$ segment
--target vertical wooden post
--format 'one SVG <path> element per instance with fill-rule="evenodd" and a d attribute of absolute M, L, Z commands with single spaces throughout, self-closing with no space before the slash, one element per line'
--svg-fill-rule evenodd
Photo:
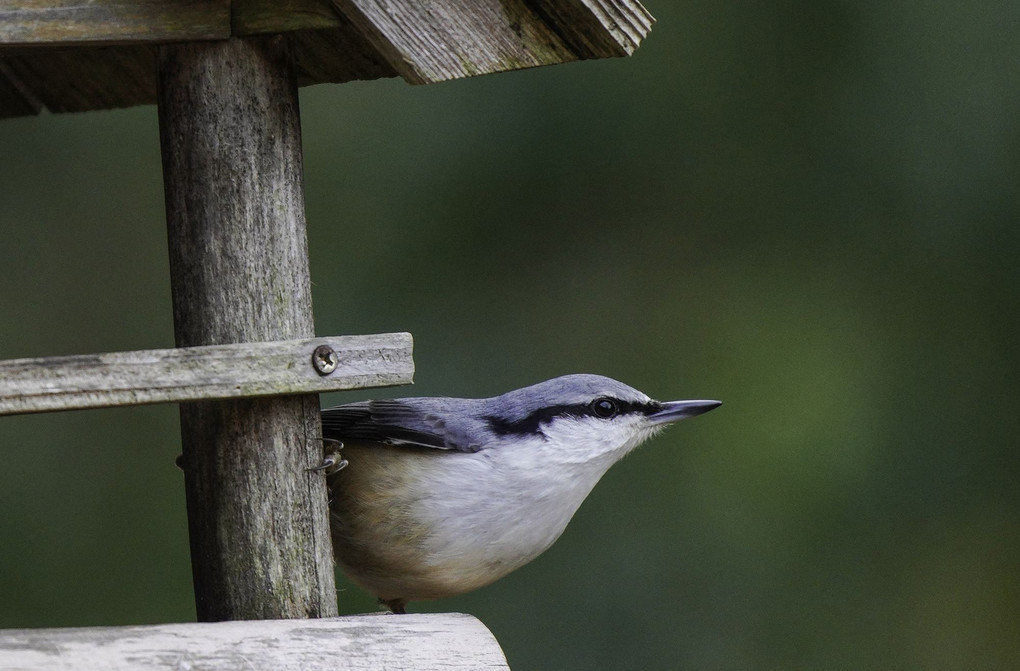
<path fill-rule="evenodd" d="M 159 111 L 176 339 L 178 347 L 311 337 L 313 329 L 302 184 L 301 139 L 297 92 L 287 39 L 271 37 L 161 46 L 159 57 Z M 181 404 L 181 424 L 194 583 L 199 620 L 296 618 L 333 616 L 337 613 L 324 481 L 305 469 L 320 462 L 322 451 L 317 395 Z"/>

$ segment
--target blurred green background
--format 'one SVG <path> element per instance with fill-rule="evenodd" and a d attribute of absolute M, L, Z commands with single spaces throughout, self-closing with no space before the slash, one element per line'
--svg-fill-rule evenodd
<path fill-rule="evenodd" d="M 1020 653 L 1020 532 L 1017 259 L 1020 243 L 1020 6 L 1015 2 L 710 3 L 648 0 L 659 21 L 637 55 L 413 88 L 397 80 L 315 87 L 302 92 L 307 207 L 318 334 L 412 331 L 416 344 L 416 386 L 326 397 L 324 405 L 374 395 L 490 395 L 570 371 L 614 376 L 659 398 L 720 398 L 722 409 L 672 429 L 610 470 L 557 544 L 536 561 L 486 590 L 413 608 L 474 613 L 494 631 L 514 669 L 891 669 L 1014 668 Z M 156 112 L 151 107 L 0 122 L 0 358 L 171 347 L 173 341 Z M 162 622 L 194 619 L 175 406 L 0 418 L 0 627 L 25 627 Z M 342 612 L 374 611 L 372 598 L 341 582 Z"/>

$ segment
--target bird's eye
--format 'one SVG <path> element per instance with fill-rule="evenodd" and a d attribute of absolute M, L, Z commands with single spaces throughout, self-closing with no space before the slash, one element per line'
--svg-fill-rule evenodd
<path fill-rule="evenodd" d="M 618 413 L 618 405 L 614 400 L 606 397 L 601 397 L 594 400 L 591 404 L 591 410 L 597 417 L 604 418 L 610 418 L 614 416 Z"/>

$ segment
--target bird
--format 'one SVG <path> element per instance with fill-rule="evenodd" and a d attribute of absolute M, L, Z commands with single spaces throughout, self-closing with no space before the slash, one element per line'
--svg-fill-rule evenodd
<path fill-rule="evenodd" d="M 405 613 L 407 602 L 445 598 L 484 587 L 534 559 L 556 541 L 590 491 L 611 466 L 643 442 L 676 421 L 701 414 L 722 405 L 717 400 L 656 401 L 640 391 L 606 376 L 572 373 L 489 398 L 426 397 L 360 401 L 321 410 L 323 440 L 334 448 L 314 470 L 326 470 L 330 505 L 330 527 L 338 569 L 394 613 Z"/>

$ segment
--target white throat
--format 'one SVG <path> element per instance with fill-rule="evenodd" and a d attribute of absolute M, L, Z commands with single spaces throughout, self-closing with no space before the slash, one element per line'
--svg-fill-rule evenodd
<path fill-rule="evenodd" d="M 437 466 L 426 474 L 432 482 L 420 490 L 440 494 L 419 500 L 418 513 L 430 519 L 436 532 L 432 553 L 437 557 L 461 557 L 466 565 L 480 564 L 508 572 L 528 562 L 549 547 L 561 534 L 576 511 L 598 481 L 613 464 L 654 433 L 654 429 L 617 425 L 607 432 L 605 423 L 559 418 L 543 428 L 546 435 L 517 438 L 475 453 L 448 454 L 431 462 Z"/>

